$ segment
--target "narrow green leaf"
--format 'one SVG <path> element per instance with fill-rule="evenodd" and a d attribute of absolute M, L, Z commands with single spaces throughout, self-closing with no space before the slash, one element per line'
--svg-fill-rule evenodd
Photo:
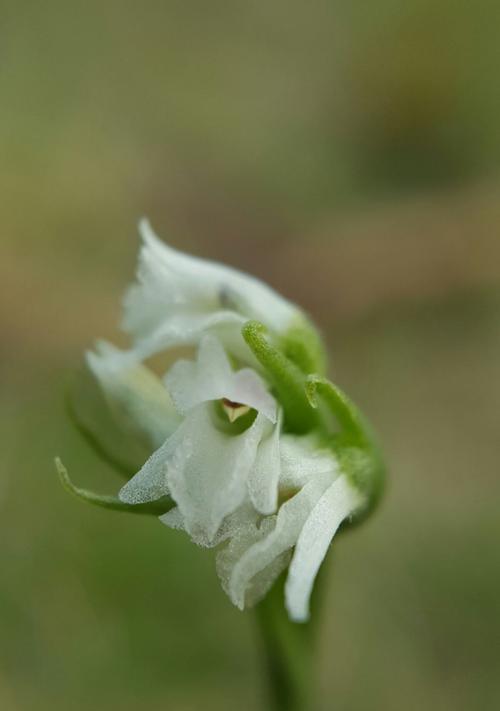
<path fill-rule="evenodd" d="M 286 575 L 286 570 L 274 584 L 271 589 L 255 608 L 256 617 L 261 632 L 265 656 L 263 668 L 265 668 L 272 696 L 273 707 L 278 711 L 301 711 L 308 710 L 313 679 L 315 631 L 312 619 L 303 625 L 290 621 L 284 605 L 284 586 Z M 318 593 L 314 592 L 314 598 Z"/>
<path fill-rule="evenodd" d="M 157 516 L 164 514 L 175 505 L 169 497 L 164 497 L 156 501 L 137 505 L 124 503 L 117 497 L 109 495 L 101 495 L 91 491 L 77 487 L 72 482 L 66 469 L 59 458 L 55 458 L 55 465 L 63 488 L 69 493 L 90 504 L 104 508 L 124 512 L 139 514 L 147 514 Z"/>

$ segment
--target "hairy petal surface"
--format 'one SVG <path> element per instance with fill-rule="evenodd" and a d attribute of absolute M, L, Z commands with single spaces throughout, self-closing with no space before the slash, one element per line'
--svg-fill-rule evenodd
<path fill-rule="evenodd" d="M 233 522 L 230 539 L 227 545 L 217 553 L 216 568 L 223 588 L 232 601 L 236 604 L 232 593 L 231 582 L 234 569 L 248 550 L 262 542 L 274 532 L 276 525 L 276 516 L 270 516 L 260 520 L 255 515 L 253 519 L 242 523 Z M 279 576 L 288 566 L 291 556 L 291 549 L 286 549 L 271 558 L 246 582 L 241 606 L 251 607 L 263 598 Z"/>
<path fill-rule="evenodd" d="M 260 517 L 248 499 L 232 513 L 228 515 L 224 520 L 216 535 L 209 541 L 205 535 L 191 535 L 192 541 L 202 547 L 212 548 L 220 545 L 235 536 L 243 530 L 249 531 L 256 529 L 256 524 Z M 160 517 L 160 521 L 172 529 L 187 531 L 184 518 L 177 506 Z"/>

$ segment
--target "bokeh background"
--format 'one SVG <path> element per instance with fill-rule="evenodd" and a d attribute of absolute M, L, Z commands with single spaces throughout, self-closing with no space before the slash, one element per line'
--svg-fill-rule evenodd
<path fill-rule="evenodd" d="M 320 634 L 317 679 L 320 711 L 485 710 L 500 708 L 500 493 L 499 460 L 500 388 L 500 42 L 500 14 L 497 1 L 424 0 L 360 2 L 266 0 L 169 0 L 165 2 L 25 0 L 0 5 L 0 334 L 0 705 L 1 711 L 262 709 L 266 702 L 253 617 L 233 609 L 219 587 L 211 555 L 153 521 L 95 510 L 66 495 L 57 482 L 51 458 L 60 453 L 78 483 L 115 493 L 120 480 L 85 447 L 66 420 L 63 401 L 66 380 L 96 336 L 116 337 L 122 290 L 132 278 L 137 247 L 136 222 L 145 213 L 162 236 L 181 249 L 224 261 L 260 276 L 311 312 L 332 349 L 332 375 L 368 413 L 382 436 L 391 470 L 390 488 L 378 516 L 340 541 L 331 555 L 325 622 Z"/>

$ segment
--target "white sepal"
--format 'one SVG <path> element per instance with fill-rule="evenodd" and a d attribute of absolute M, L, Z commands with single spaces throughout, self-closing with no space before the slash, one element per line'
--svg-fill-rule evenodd
<path fill-rule="evenodd" d="M 276 331 L 285 332 L 301 313 L 297 307 L 282 297 L 260 280 L 229 267 L 184 254 L 169 247 L 157 238 L 147 220 L 141 220 L 139 227 L 143 242 L 140 254 L 136 285 L 130 288 L 125 298 L 123 326 L 134 338 L 138 351 L 142 357 L 175 345 L 197 343 L 203 334 L 209 330 L 216 333 L 232 351 L 233 345 L 240 349 L 244 346 L 239 335 L 242 323 L 250 319 L 256 319 Z"/>

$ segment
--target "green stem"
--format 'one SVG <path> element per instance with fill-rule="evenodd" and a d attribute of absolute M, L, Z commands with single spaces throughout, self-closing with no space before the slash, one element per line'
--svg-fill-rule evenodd
<path fill-rule="evenodd" d="M 282 599 L 276 600 L 276 595 L 273 589 L 256 608 L 264 649 L 266 670 L 273 709 L 277 711 L 305 711 L 308 707 L 310 692 L 312 666 L 312 650 L 309 623 L 302 625 L 294 624 L 288 620 Z"/>
<path fill-rule="evenodd" d="M 263 645 L 264 659 L 272 705 L 274 711 L 311 711 L 314 694 L 314 657 L 316 633 L 320 611 L 318 604 L 322 595 L 324 573 L 322 569 L 315 585 L 312 601 L 312 619 L 306 623 L 294 623 L 289 619 L 284 605 L 283 590 L 286 574 L 282 576 L 255 609 Z"/>

